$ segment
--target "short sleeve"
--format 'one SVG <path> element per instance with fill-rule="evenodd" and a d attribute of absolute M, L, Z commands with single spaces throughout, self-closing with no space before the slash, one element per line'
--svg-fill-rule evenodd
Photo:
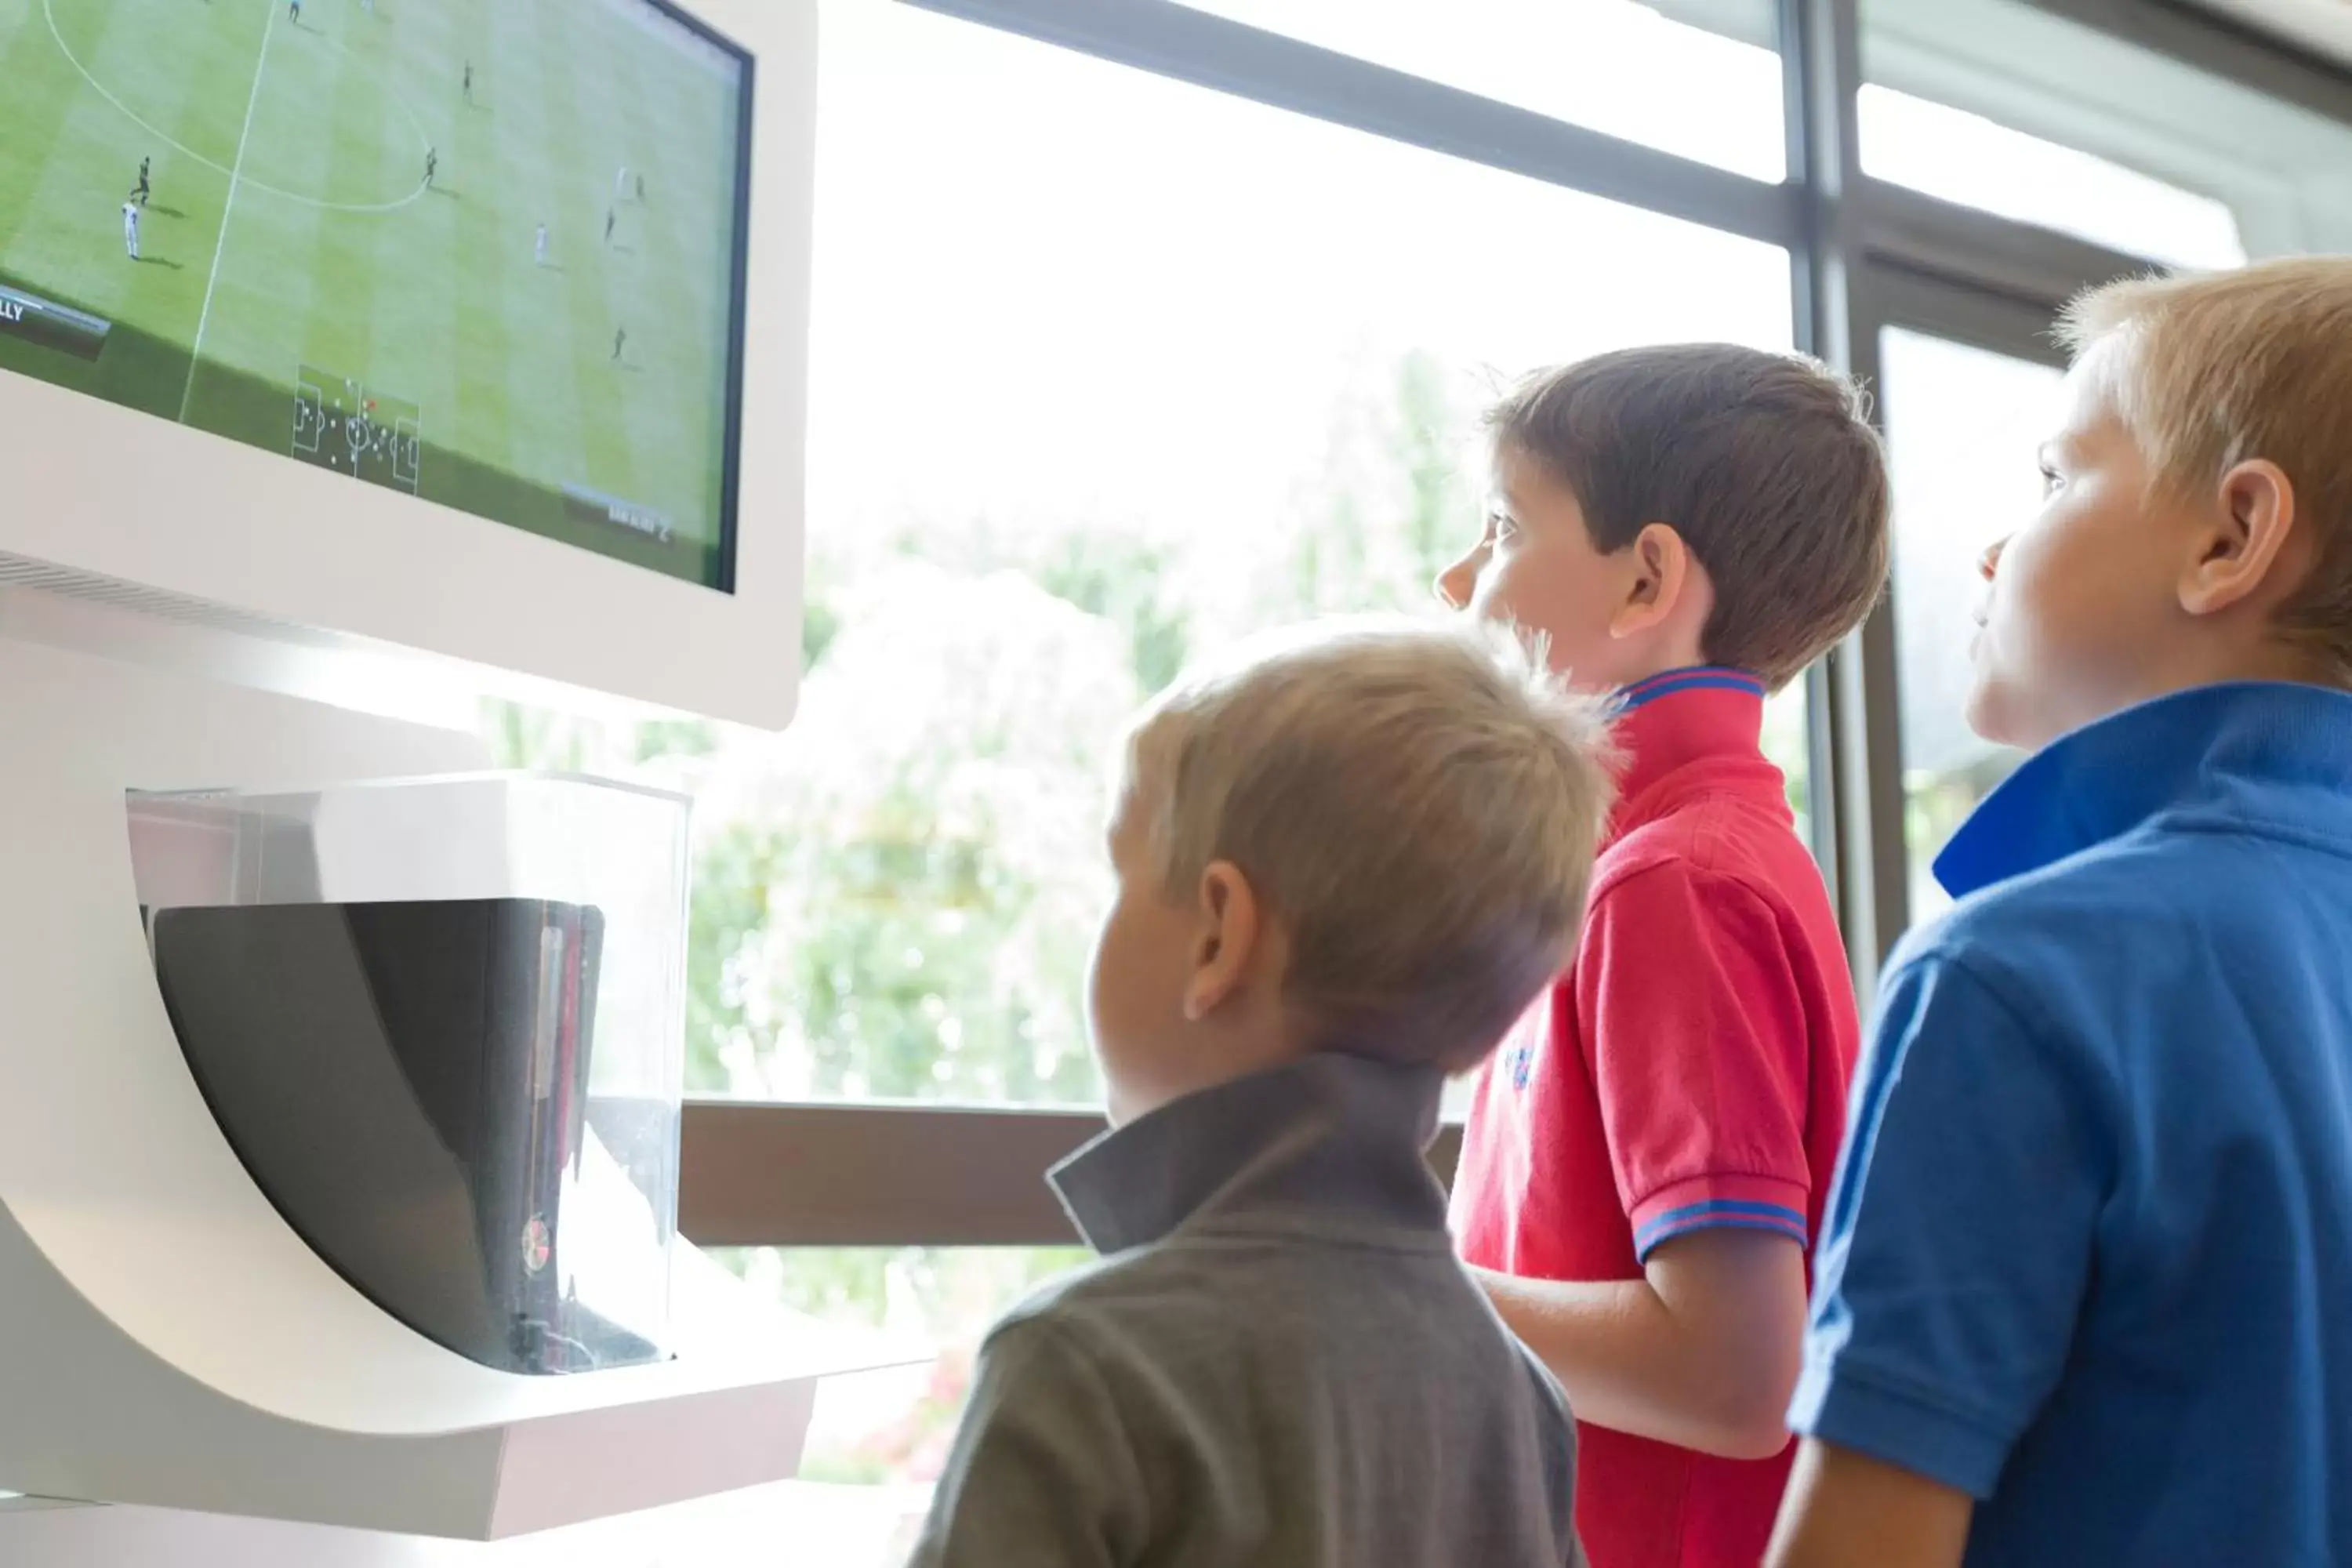
<path fill-rule="evenodd" d="M 1792 1428 L 1984 1499 L 1990 1495 L 2010 1452 L 2054 1388 L 2073 1343 L 2112 1166 L 2098 1068 L 2028 1026 L 2012 1007 L 1958 961 L 1927 954 L 1890 974 L 1854 1096 L 1848 1140 L 1824 1224 L 1804 1366 L 1790 1416 Z"/>
<path fill-rule="evenodd" d="M 1811 1179 L 1805 1142 L 1811 1046 L 1805 1011 L 1778 920 L 1760 898 L 1743 885 L 1677 860 L 1643 869 L 1612 887 L 1594 903 L 1577 967 L 1577 1005 L 1616 1182 L 1640 1258 L 1674 1237 L 1717 1226 L 1766 1231 L 1806 1246 Z"/>
<path fill-rule="evenodd" d="M 1108 1568 L 1129 1562 L 1139 1531 L 1132 1513 L 1145 1494 L 1120 1419 L 1098 1371 L 1051 1321 L 1033 1318 L 1000 1328 L 981 1356 L 970 1401 L 908 1568 L 991 1568 L 1014 1563 L 1045 1568 Z"/>

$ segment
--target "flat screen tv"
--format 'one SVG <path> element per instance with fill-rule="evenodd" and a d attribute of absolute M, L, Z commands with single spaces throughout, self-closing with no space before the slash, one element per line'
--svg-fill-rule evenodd
<path fill-rule="evenodd" d="M 732 588 L 754 75 L 749 54 L 662 0 L 0 0 L 0 368 L 711 588 Z"/>

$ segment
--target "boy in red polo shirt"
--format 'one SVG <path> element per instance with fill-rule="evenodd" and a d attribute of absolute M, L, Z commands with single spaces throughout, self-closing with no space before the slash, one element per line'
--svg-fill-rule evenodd
<path fill-rule="evenodd" d="M 1580 1424 L 1576 1521 L 1595 1568 L 1754 1568 L 1767 1547 L 1791 1449 L 1783 1417 L 1801 1366 L 1808 1258 L 1839 1149 L 1860 1027 L 1843 946 L 1819 870 L 1795 831 L 1782 774 L 1759 750 L 1764 699 L 1858 625 L 1877 598 L 1888 567 L 1888 490 L 1881 447 L 1851 385 L 1810 361 L 1724 345 L 1685 345 L 1614 353 L 1531 379 L 1493 412 L 1493 491 L 1482 539 L 1437 584 L 1449 604 L 1548 637 L 1552 664 L 1583 687 L 1621 692 L 1622 794 L 1595 874 L 1586 927 L 1573 963 L 1484 1069 L 1465 1141 L 1452 1214 L 1460 1247 L 1507 1321 L 1560 1379 Z"/>

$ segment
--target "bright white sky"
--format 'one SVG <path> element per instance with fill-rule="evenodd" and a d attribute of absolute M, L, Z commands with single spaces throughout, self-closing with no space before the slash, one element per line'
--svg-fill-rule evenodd
<path fill-rule="evenodd" d="M 1713 338 L 1785 348 L 1791 335 L 1786 254 L 1751 242 L 879 0 L 824 0 L 810 483 L 812 542 L 821 555 L 853 556 L 905 530 L 1101 528 L 1174 542 L 1181 591 L 1212 635 L 1249 616 L 1236 596 L 1247 569 L 1328 516 L 1349 420 L 1389 409 L 1398 361 L 1418 350 L 1444 365 L 1463 425 L 1502 380 L 1529 369 L 1634 342 Z M 1189 0 L 1192 5 L 1767 180 L 1783 173 L 1779 63 L 1775 54 L 1671 21 L 1625 0 Z M 1910 338 L 1886 359 L 1899 503 L 1898 595 L 1913 762 L 1947 768 L 1973 752 L 1959 715 L 1975 553 L 2032 508 L 2040 368 Z M 1874 87 L 1862 96 L 1865 163 L 1878 176 L 2169 259 L 2219 265 L 2243 256 L 2224 205 L 1958 110 Z M 1464 451 L 1464 534 L 1475 526 L 1476 454 Z"/>
<path fill-rule="evenodd" d="M 1339 410 L 1384 397 L 1398 358 L 1417 348 L 1448 367 L 1462 408 L 1486 402 L 1498 378 L 1617 345 L 1706 337 L 1785 347 L 1791 334 L 1786 257 L 1780 250 L 877 0 L 824 0 L 812 433 L 812 538 L 835 550 L 908 524 L 1091 525 L 1215 542 L 1258 543 L 1311 521 Z M 1778 59 L 1773 54 L 1669 21 L 1625 0 L 1193 0 L 1196 5 L 1769 179 L 1782 169 Z M 2224 259 L 2236 237 L 2220 205 L 1957 110 L 1872 89 L 1864 104 L 1869 166 L 1882 175 L 2192 260 Z M 1933 389 L 1912 387 L 1902 406 L 1921 420 Z"/>
<path fill-rule="evenodd" d="M 1778 54 L 1671 21 L 1634 0 L 1181 0 L 1190 8 L 1224 16 L 1768 182 L 1779 182 L 1787 172 Z M 1746 12 L 1750 37 L 1768 37 L 1774 32 L 1773 0 L 1730 0 Z"/>
<path fill-rule="evenodd" d="M 1425 350 L 1453 369 L 1465 407 L 1488 401 L 1494 377 L 1629 342 L 1706 337 L 1786 347 L 1790 334 L 1787 259 L 1779 250 L 875 0 L 839 0 L 824 8 L 813 426 L 812 528 L 818 540 L 914 518 L 1071 519 L 1247 538 L 1283 525 L 1321 465 L 1335 413 L 1353 395 L 1381 395 L 1405 352 Z M 1777 96 L 1748 129 L 1777 146 Z"/>

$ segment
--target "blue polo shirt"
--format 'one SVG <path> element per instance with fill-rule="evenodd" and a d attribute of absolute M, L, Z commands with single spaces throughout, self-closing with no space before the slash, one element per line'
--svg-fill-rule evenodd
<path fill-rule="evenodd" d="M 1886 980 L 1817 1258 L 1818 1293 L 1791 1426 L 1977 1497 L 1969 1564 L 2292 1565 L 2352 1563 L 2352 695 L 2281 683 L 2202 688 L 2137 708 L 2065 738 L 2026 763 L 1961 829 L 1936 869 L 1962 902 L 1906 945 Z"/>

